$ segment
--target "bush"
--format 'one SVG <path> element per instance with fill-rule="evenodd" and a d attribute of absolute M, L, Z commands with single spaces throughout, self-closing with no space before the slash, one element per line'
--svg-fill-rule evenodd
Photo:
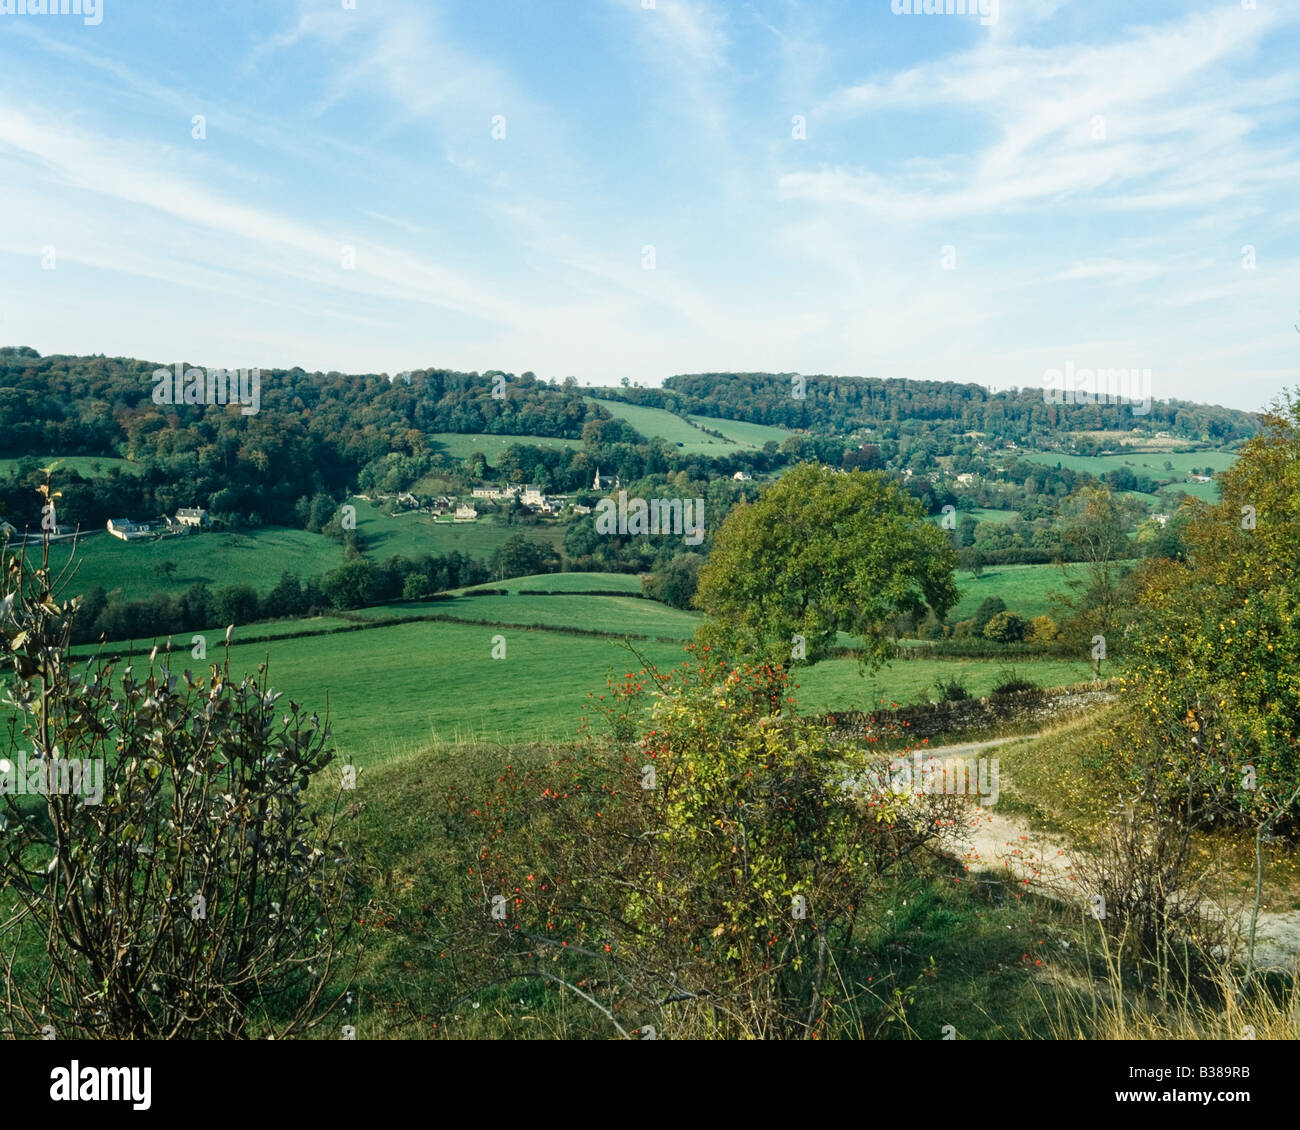
<path fill-rule="evenodd" d="M 1024 641 L 1029 629 L 1029 624 L 1024 618 L 1013 612 L 1003 611 L 990 618 L 983 631 L 985 637 L 999 643 L 1018 643 Z"/>
<path fill-rule="evenodd" d="M 967 689 L 955 679 L 945 681 L 941 680 L 936 685 L 939 695 L 940 702 L 967 700 L 971 697 Z"/>
<path fill-rule="evenodd" d="M 657 1033 L 763 1038 L 834 1036 L 879 1023 L 886 1007 L 853 971 L 860 927 L 893 874 L 926 854 L 914 850 L 939 836 L 961 802 L 943 794 L 903 795 L 879 784 L 880 754 L 838 752 L 828 730 L 789 709 L 785 672 L 767 667 L 729 668 L 706 652 L 666 676 L 648 667 L 628 674 L 603 706 L 609 735 L 590 734 L 584 751 L 563 754 L 542 770 L 522 771 L 509 765 L 482 796 L 451 793 L 452 823 L 465 822 L 479 862 L 461 879 L 473 919 L 452 927 L 460 940 L 457 967 L 478 967 L 484 984 L 538 977 L 576 989 L 625 1036 L 652 1026 Z M 859 783 L 846 788 L 846 771 Z"/>
<path fill-rule="evenodd" d="M 1038 644 L 1047 645 L 1059 641 L 1062 633 L 1055 621 L 1048 615 L 1039 615 L 1030 621 L 1029 641 Z"/>
<path fill-rule="evenodd" d="M 15 943 L 0 954 L 8 990 L 1 1008 L 6 1036 L 34 1035 L 50 1024 L 59 1039 L 193 1039 L 297 1036 L 318 1025 L 339 1001 L 360 953 L 343 947 L 359 908 L 353 898 L 351 859 L 338 841 L 337 811 L 307 811 L 307 786 L 330 764 L 329 728 L 295 701 L 282 705 L 262 672 L 236 681 L 227 666 L 211 666 L 209 678 L 171 672 L 171 655 L 126 667 L 115 688 L 111 663 L 99 671 L 66 661 L 77 602 L 55 602 L 46 563 L 32 573 L 8 556 L 0 580 L 0 657 L 17 675 L 11 690 L 26 748 L 11 739 L 8 759 L 47 751 L 69 788 L 47 789 L 37 802 L 0 793 L 0 894 L 17 909 Z M 30 968 L 32 950 L 43 950 L 38 967 Z"/>
<path fill-rule="evenodd" d="M 991 694 L 1011 694 L 1043 690 L 1040 686 L 1031 680 L 1018 676 L 1012 667 L 1000 672 L 1001 682 L 991 690 Z"/>

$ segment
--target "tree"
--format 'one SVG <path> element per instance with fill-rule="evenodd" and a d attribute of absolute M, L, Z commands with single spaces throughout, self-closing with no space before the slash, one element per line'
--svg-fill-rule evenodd
<path fill-rule="evenodd" d="M 923 507 L 880 473 L 838 473 L 809 462 L 792 469 L 753 503 L 740 503 L 717 532 L 714 548 L 700 574 L 696 603 L 707 616 L 697 635 L 701 641 L 737 655 L 755 656 L 788 666 L 801 635 L 804 657 L 811 663 L 826 655 L 840 630 L 855 634 L 861 642 L 859 657 L 864 667 L 877 668 L 893 654 L 888 628 L 899 615 L 923 616 L 927 608 L 942 617 L 959 598 L 952 574 L 958 558 L 947 532 L 924 520 Z"/>
<path fill-rule="evenodd" d="M 1264 418 L 1263 432 L 1245 444 L 1235 465 L 1220 476 L 1222 499 L 1216 507 L 1192 502 L 1183 525 L 1186 561 L 1148 560 L 1138 571 L 1139 614 L 1133 616 L 1133 719 L 1141 719 L 1151 756 L 1172 767 L 1168 781 L 1182 780 L 1183 790 L 1163 801 L 1192 809 L 1191 816 L 1201 821 L 1226 818 L 1250 823 L 1281 815 L 1280 806 L 1300 778 L 1300 694 L 1294 672 L 1300 669 L 1300 589 L 1295 582 L 1296 548 L 1300 543 L 1300 404 L 1286 396 Z"/>
<path fill-rule="evenodd" d="M 679 554 L 669 563 L 645 578 L 642 583 L 642 593 L 671 607 L 685 610 L 691 608 L 698 585 L 699 572 L 705 560 L 698 554 Z"/>
<path fill-rule="evenodd" d="M 260 610 L 260 604 L 256 592 L 251 586 L 244 584 L 236 584 L 217 590 L 213 597 L 213 612 L 220 624 L 244 624 L 256 621 Z"/>
<path fill-rule="evenodd" d="M 364 558 L 357 558 L 326 574 L 322 580 L 321 585 L 324 595 L 336 609 L 353 609 L 362 607 L 376 597 L 376 572 L 373 563 Z"/>
<path fill-rule="evenodd" d="M 490 563 L 493 573 L 503 579 L 557 571 L 560 565 L 559 554 L 547 543 L 531 539 L 520 532 L 509 536 L 492 556 Z"/>
<path fill-rule="evenodd" d="M 1122 561 L 1132 553 L 1125 531 L 1127 515 L 1125 509 L 1105 487 L 1084 486 L 1062 503 L 1063 541 L 1085 565 L 1084 578 L 1066 581 L 1074 599 L 1058 600 L 1068 615 L 1069 632 L 1076 642 L 1100 634 L 1106 637 L 1109 650 L 1114 650 L 1123 602 L 1121 598 Z"/>
<path fill-rule="evenodd" d="M 991 596 L 981 602 L 972 620 L 972 632 L 976 635 L 983 635 L 986 626 L 994 617 L 1006 610 L 1006 606 L 1001 597 Z"/>

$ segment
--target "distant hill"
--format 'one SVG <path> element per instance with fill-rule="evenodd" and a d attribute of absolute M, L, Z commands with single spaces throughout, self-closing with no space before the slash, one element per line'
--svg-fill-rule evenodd
<path fill-rule="evenodd" d="M 1056 405 L 1045 403 L 1042 388 L 992 392 L 979 384 L 857 377 L 803 376 L 801 388 L 794 383 L 795 374 L 751 373 L 699 373 L 667 377 L 662 388 L 623 387 L 598 390 L 601 397 L 682 414 L 710 416 L 792 429 L 852 431 L 868 426 L 913 421 L 947 425 L 953 431 L 972 431 L 1017 437 L 1020 443 L 1066 431 L 1131 431 L 1135 426 L 1169 431 L 1219 444 L 1248 437 L 1256 432 L 1258 419 L 1254 413 L 1178 400 L 1152 401 L 1148 414 L 1135 416 L 1129 405 Z"/>

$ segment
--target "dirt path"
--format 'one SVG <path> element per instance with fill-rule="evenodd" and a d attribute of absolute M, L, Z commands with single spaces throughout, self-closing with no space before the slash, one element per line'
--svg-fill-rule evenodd
<path fill-rule="evenodd" d="M 1066 838 L 1034 829 L 1028 820 L 973 803 L 967 806 L 965 825 L 946 844 L 948 852 L 974 869 L 986 869 L 1003 872 L 1039 894 L 1058 899 L 1074 885 L 1075 857 Z M 1256 963 L 1259 968 L 1291 968 L 1300 956 L 1300 911 L 1276 912 L 1261 909 L 1257 926 Z M 967 757 L 1020 738 L 1003 738 L 988 741 L 965 743 L 926 750 L 934 758 Z M 1243 938 L 1249 935 L 1250 907 L 1238 914 L 1238 925 Z M 1073 901 L 1084 907 L 1088 904 L 1087 894 L 1080 889 Z M 1002 789 L 1010 788 L 1010 780 L 1000 772 Z"/>

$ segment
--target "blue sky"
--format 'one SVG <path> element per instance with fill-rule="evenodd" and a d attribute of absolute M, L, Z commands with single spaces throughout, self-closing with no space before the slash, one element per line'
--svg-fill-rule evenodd
<path fill-rule="evenodd" d="M 74 15 L 0 14 L 0 343 L 198 364 L 394 372 L 428 366 L 653 384 L 676 372 L 757 370 L 973 381 L 998 387 L 1041 385 L 1044 370 L 1074 366 L 1150 368 L 1152 393 L 1255 409 L 1300 381 L 1300 194 L 1300 2 L 999 0 L 996 23 L 965 15 L 895 15 L 888 0 L 654 0 L 425 0 L 184 3 L 105 0 L 98 25 Z"/>

